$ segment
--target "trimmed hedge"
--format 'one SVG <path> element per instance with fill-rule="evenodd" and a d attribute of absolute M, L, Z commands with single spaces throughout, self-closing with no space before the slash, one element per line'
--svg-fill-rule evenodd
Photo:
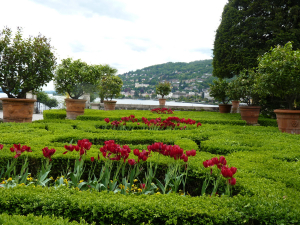
<path fill-rule="evenodd" d="M 185 112 L 185 116 L 175 113 L 170 116 L 195 119 L 202 123 L 202 127 L 188 126 L 189 130 L 144 130 L 135 123 L 127 123 L 126 130 L 111 130 L 103 129 L 107 124 L 102 120 L 77 120 L 53 119 L 37 121 L 31 124 L 22 124 L 6 123 L 0 124 L 0 144 L 4 144 L 4 148 L 0 154 L 0 167 L 5 166 L 14 154 L 9 151 L 12 144 L 17 143 L 25 144 L 32 147 L 33 152 L 22 154 L 21 159 L 28 154 L 30 162 L 30 172 L 35 173 L 40 165 L 43 157 L 41 149 L 46 146 L 58 150 L 53 157 L 52 176 L 59 175 L 66 166 L 69 159 L 71 167 L 78 156 L 78 152 L 70 152 L 65 155 L 61 154 L 65 151 L 63 146 L 71 141 L 75 142 L 79 139 L 87 138 L 94 144 L 88 152 L 88 158 L 92 156 L 97 157 L 104 141 L 112 139 L 122 145 L 128 144 L 130 148 L 146 149 L 147 145 L 159 142 L 178 145 L 185 150 L 196 149 L 197 155 L 189 159 L 188 191 L 193 195 L 199 195 L 206 171 L 201 162 L 214 157 L 225 156 L 229 166 L 233 166 L 239 168 L 236 174 L 237 184 L 233 187 L 234 198 L 221 197 L 186 197 L 175 195 L 153 196 L 125 196 L 117 194 L 80 192 L 63 188 L 56 191 L 52 188 L 48 189 L 24 187 L 8 190 L 0 190 L 0 212 L 11 214 L 25 214 L 65 216 L 78 222 L 81 214 L 71 215 L 75 212 L 82 212 L 82 217 L 89 223 L 94 221 L 100 224 L 140 224 L 149 222 L 155 224 L 283 224 L 299 224 L 300 208 L 299 204 L 300 184 L 299 178 L 300 168 L 300 136 L 280 132 L 277 127 L 249 126 L 239 124 L 235 125 L 202 122 L 210 120 L 214 121 L 212 117 L 216 115 L 216 120 L 223 120 L 218 113 L 198 112 Z M 173 159 L 158 157 L 154 152 L 148 160 L 159 164 L 159 176 L 162 177 L 166 167 Z M 105 119 L 109 113 L 117 118 L 132 115 L 141 115 L 147 111 L 120 111 L 103 111 Z M 85 163 L 88 171 L 92 163 L 87 159 Z M 235 114 L 229 121 L 233 124 L 237 117 Z M 170 115 L 154 114 L 153 118 Z M 129 158 L 136 158 L 132 153 Z M 91 109 L 87 114 L 94 113 Z M 23 160 L 18 160 L 20 166 Z M 57 207 L 57 214 L 53 209 Z M 275 121 L 266 119 L 264 121 Z"/>
<path fill-rule="evenodd" d="M 299 201 L 288 197 L 276 196 L 274 192 L 265 195 L 245 196 L 240 195 L 230 198 L 225 196 L 217 197 L 194 197 L 182 196 L 171 194 L 167 195 L 135 196 L 126 196 L 119 194 L 88 192 L 80 192 L 73 189 L 62 188 L 56 189 L 52 188 L 30 187 L 18 187 L 11 189 L 0 189 L 0 213 L 17 214 L 25 214 L 32 213 L 37 216 L 42 215 L 50 215 L 63 216 L 72 220 L 78 220 L 82 217 L 89 223 L 96 222 L 96 224 L 215 224 L 296 224 L 300 222 Z"/>
<path fill-rule="evenodd" d="M 5 213 L 4 214 L 0 214 L 0 224 L 18 225 L 22 224 L 23 225 L 69 225 L 84 224 L 88 224 L 83 219 L 79 222 L 75 221 L 69 222 L 69 219 L 65 219 L 62 217 L 48 216 L 34 216 L 33 214 L 29 214 L 25 216 L 23 215 L 9 215 Z M 95 224 L 97 223 L 93 223 L 91 224 Z"/>

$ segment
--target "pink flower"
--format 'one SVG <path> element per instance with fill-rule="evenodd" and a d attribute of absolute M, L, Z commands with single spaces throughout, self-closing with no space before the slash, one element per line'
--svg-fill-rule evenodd
<path fill-rule="evenodd" d="M 109 124 L 110 120 L 109 118 L 105 118 L 104 120 L 107 124 L 108 122 Z"/>
<path fill-rule="evenodd" d="M 199 126 L 203 126 L 202 125 L 199 121 L 197 124 L 197 128 Z"/>

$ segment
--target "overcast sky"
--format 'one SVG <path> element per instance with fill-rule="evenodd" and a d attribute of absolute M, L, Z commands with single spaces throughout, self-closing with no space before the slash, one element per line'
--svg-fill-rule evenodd
<path fill-rule="evenodd" d="M 69 57 L 82 60 L 90 64 L 108 64 L 117 69 L 119 74 L 153 65 L 169 62 L 188 62 L 212 58 L 212 49 L 216 30 L 219 25 L 223 9 L 228 0 L 128 0 L 8 0 L 0 0 L 0 30 L 7 26 L 16 31 L 17 26 L 22 27 L 24 36 L 35 36 L 40 33 L 51 39 L 51 44 L 55 47 L 58 63 L 63 59 Z M 43 90 L 53 90 L 53 84 L 51 83 Z"/>

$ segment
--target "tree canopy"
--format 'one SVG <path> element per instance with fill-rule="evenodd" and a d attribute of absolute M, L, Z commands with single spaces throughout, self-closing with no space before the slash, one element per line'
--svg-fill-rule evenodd
<path fill-rule="evenodd" d="M 214 43 L 213 56 L 213 75 L 222 78 L 230 78 L 237 74 L 244 69 L 249 69 L 258 66 L 257 57 L 262 55 L 272 47 L 279 45 L 284 45 L 289 41 L 293 42 L 293 49 L 300 49 L 300 0 L 230 0 L 225 6 L 223 11 L 221 23 L 217 29 Z"/>
<path fill-rule="evenodd" d="M 22 34 L 22 29 L 18 28 L 14 36 L 11 29 L 6 27 L 0 33 L 0 85 L 4 93 L 6 93 L 9 98 L 26 98 L 26 93 L 31 91 L 35 93 L 44 85 L 45 85 L 53 79 L 54 75 L 54 71 L 56 64 L 56 58 L 54 54 L 54 49 L 50 44 L 50 40 L 40 34 L 35 37 L 24 38 Z"/>

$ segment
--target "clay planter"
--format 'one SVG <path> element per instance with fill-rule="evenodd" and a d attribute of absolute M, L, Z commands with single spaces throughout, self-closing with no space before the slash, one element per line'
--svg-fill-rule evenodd
<path fill-rule="evenodd" d="M 34 102 L 37 100 L 31 99 L 26 99 L 6 98 L 1 98 L 3 107 L 3 122 L 15 122 L 19 123 L 28 122 L 32 122 L 32 117 L 34 110 Z"/>
<path fill-rule="evenodd" d="M 219 104 L 219 112 L 222 113 L 230 113 L 231 111 L 231 109 L 232 105 L 230 104 Z"/>
<path fill-rule="evenodd" d="M 258 123 L 258 119 L 261 107 L 259 106 L 239 106 L 242 120 L 244 120 L 250 125 L 256 124 Z"/>
<path fill-rule="evenodd" d="M 165 106 L 166 100 L 167 99 L 158 99 L 159 101 L 159 105 L 161 106 Z"/>
<path fill-rule="evenodd" d="M 86 100 L 82 99 L 73 99 L 67 98 L 69 99 L 65 99 L 66 107 L 67 117 L 65 118 L 69 119 L 73 119 L 73 120 L 77 118 L 77 116 L 85 114 L 84 113 L 85 104 Z"/>
<path fill-rule="evenodd" d="M 238 113 L 239 111 L 239 101 L 234 100 L 233 102 L 232 100 L 232 104 L 231 113 Z"/>
<path fill-rule="evenodd" d="M 278 109 L 273 111 L 276 113 L 278 127 L 281 132 L 284 132 L 294 134 L 300 134 L 300 110 L 292 110 L 282 109 Z"/>
<path fill-rule="evenodd" d="M 116 102 L 118 101 L 104 101 L 104 110 L 115 110 Z"/>

